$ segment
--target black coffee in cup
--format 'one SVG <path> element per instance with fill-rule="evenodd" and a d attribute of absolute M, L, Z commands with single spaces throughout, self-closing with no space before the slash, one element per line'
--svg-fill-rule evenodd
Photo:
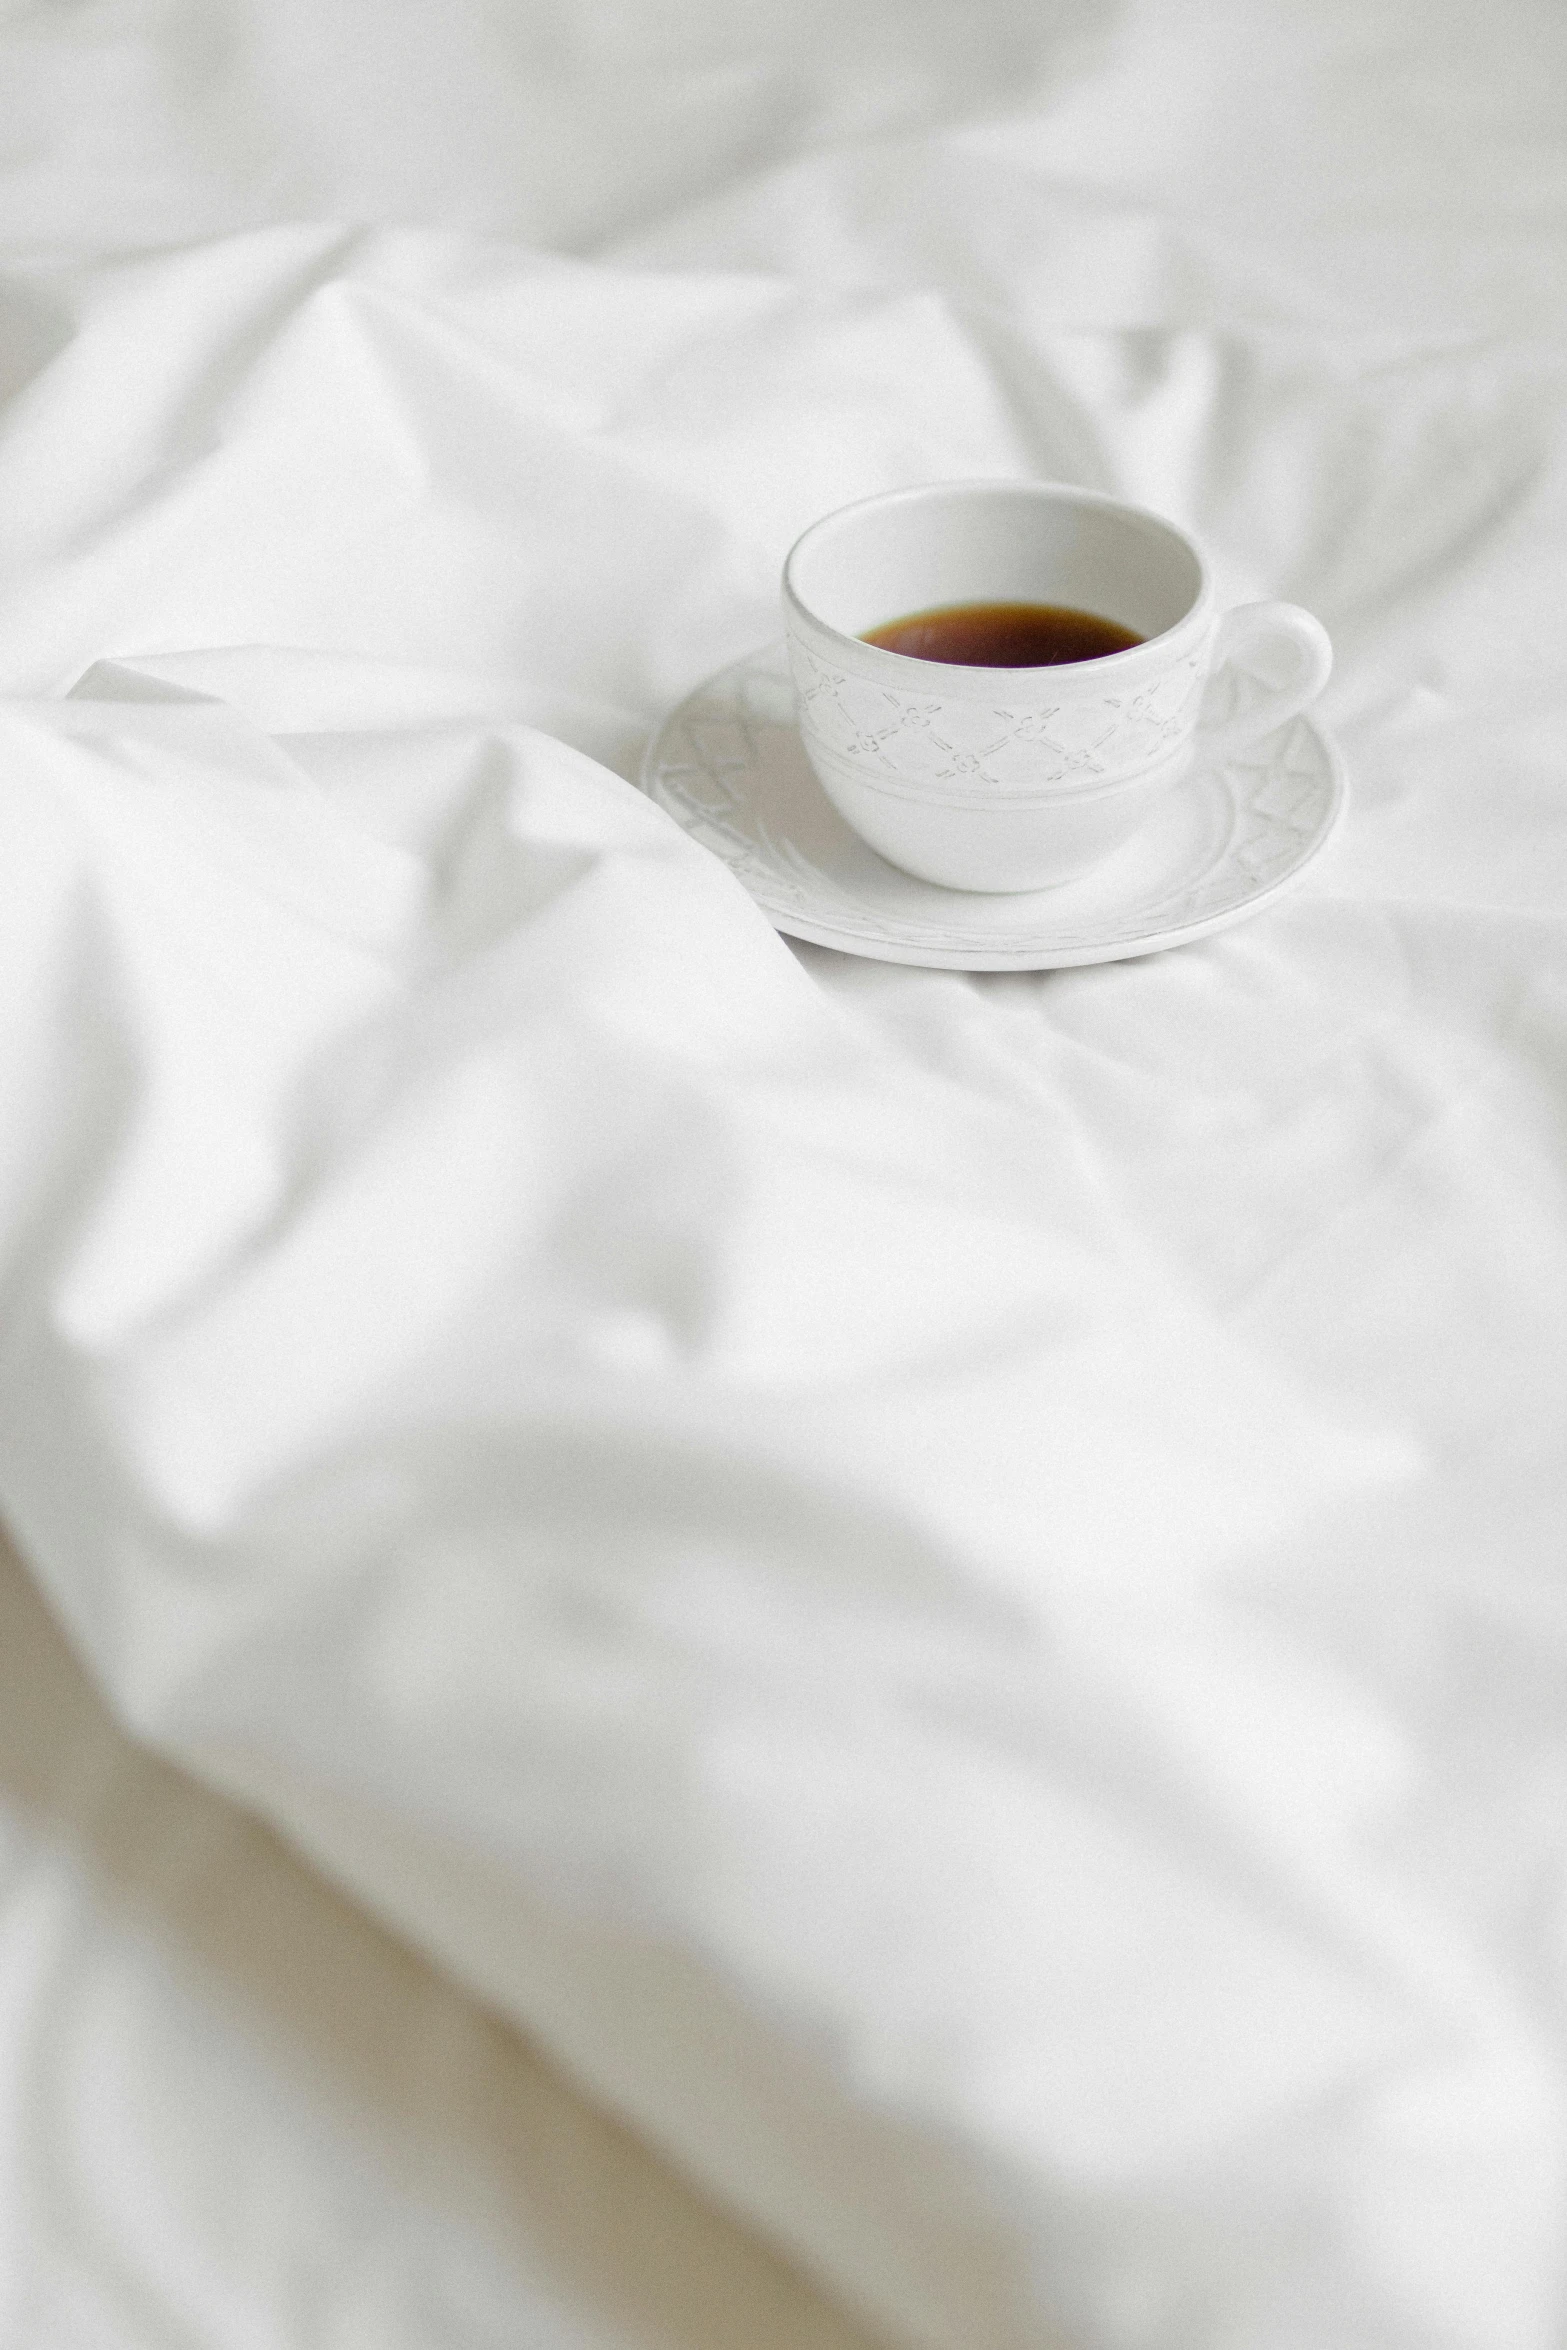
<path fill-rule="evenodd" d="M 1144 640 L 1114 621 L 1074 607 L 1028 602 L 963 603 L 920 611 L 890 621 L 864 633 L 862 642 L 921 660 L 981 667 L 1030 668 L 1086 661 L 1129 649 Z"/>

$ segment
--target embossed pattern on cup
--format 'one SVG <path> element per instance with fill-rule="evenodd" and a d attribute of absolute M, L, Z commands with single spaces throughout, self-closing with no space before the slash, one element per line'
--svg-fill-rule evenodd
<path fill-rule="evenodd" d="M 828 662 L 797 639 L 791 647 L 803 728 L 810 730 L 813 754 L 846 761 L 862 773 L 893 785 L 960 784 L 969 800 L 983 793 L 1006 797 L 1037 791 L 1042 785 L 1090 787 L 1124 771 L 1138 770 L 1163 760 L 1195 723 L 1206 666 L 1200 650 L 1184 656 L 1138 691 L 1074 696 L 1064 692 L 1041 706 L 1030 706 L 1022 692 L 982 702 L 901 691 Z"/>

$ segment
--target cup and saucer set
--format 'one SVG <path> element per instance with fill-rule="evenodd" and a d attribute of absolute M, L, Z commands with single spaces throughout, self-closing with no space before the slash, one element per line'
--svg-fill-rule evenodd
<path fill-rule="evenodd" d="M 734 871 L 780 932 L 879 960 L 976 971 L 1047 969 L 1138 956 L 1194 940 L 1250 917 L 1298 880 L 1328 842 L 1344 805 L 1343 763 L 1326 732 L 1304 713 L 1332 666 L 1322 626 L 1296 605 L 1263 602 L 1218 614 L 1209 568 L 1195 541 L 1167 520 L 1108 496 L 1064 486 L 979 481 L 892 492 L 831 513 L 801 536 L 784 567 L 785 641 L 735 662 L 692 693 L 658 729 L 643 764 L 642 789 Z"/>

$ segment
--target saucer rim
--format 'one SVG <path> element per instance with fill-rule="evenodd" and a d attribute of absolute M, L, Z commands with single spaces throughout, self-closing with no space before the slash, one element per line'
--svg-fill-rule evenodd
<path fill-rule="evenodd" d="M 1293 889 L 1333 841 L 1348 804 L 1345 759 L 1333 734 L 1311 711 L 1297 713 L 1239 757 L 1220 764 L 1226 768 L 1257 761 L 1273 741 L 1298 726 L 1307 729 L 1324 761 L 1328 784 L 1326 816 L 1294 863 L 1231 905 L 1163 931 L 1093 944 L 1050 947 L 1043 939 L 1038 947 L 998 952 L 930 946 L 851 933 L 827 921 L 815 922 L 793 910 L 772 907 L 650 787 L 663 741 L 688 707 L 736 672 L 786 654 L 785 641 L 779 637 L 736 657 L 690 688 L 654 727 L 639 765 L 637 787 L 730 871 L 777 932 L 805 943 L 870 960 L 919 968 L 998 973 L 1087 967 L 1108 962 L 1139 959 L 1206 938 L 1253 917 Z M 953 901 L 982 900 L 993 905 L 1004 893 L 944 891 Z M 1195 769 L 1175 788 L 1185 791 L 1212 767 Z M 1048 898 L 1053 892 L 1017 892 L 1018 898 Z"/>

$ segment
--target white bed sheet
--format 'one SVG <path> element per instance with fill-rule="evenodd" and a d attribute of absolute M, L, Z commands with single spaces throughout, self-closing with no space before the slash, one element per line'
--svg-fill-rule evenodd
<path fill-rule="evenodd" d="M 1563 2334 L 1567 1743 L 1562 1714 L 1567 836 L 1562 747 L 1564 30 L 1554 9 L 1179 6 L 899 8 L 826 9 L 164 7 L 0 11 L 0 684 L 5 689 L 6 1385 L 0 1500 L 105 1692 L 139 1733 L 254 1809 L 568 2067 L 756 2232 L 719 2217 L 216 1795 L 131 1755 L 9 1568 L 1 1655 L 5 2151 L 1 2324 L 20 2342 L 848 2344 L 856 2319 L 907 2343 L 1547 2348 Z M 1151 963 L 976 981 L 785 949 L 661 819 L 521 727 L 631 772 L 648 725 L 706 671 L 776 632 L 776 564 L 805 520 L 862 490 L 961 472 L 1065 474 L 1164 505 L 1211 540 L 1228 594 L 1289 593 L 1323 614 L 1339 651 L 1326 711 L 1351 760 L 1351 819 L 1321 871 L 1253 927 Z"/>

